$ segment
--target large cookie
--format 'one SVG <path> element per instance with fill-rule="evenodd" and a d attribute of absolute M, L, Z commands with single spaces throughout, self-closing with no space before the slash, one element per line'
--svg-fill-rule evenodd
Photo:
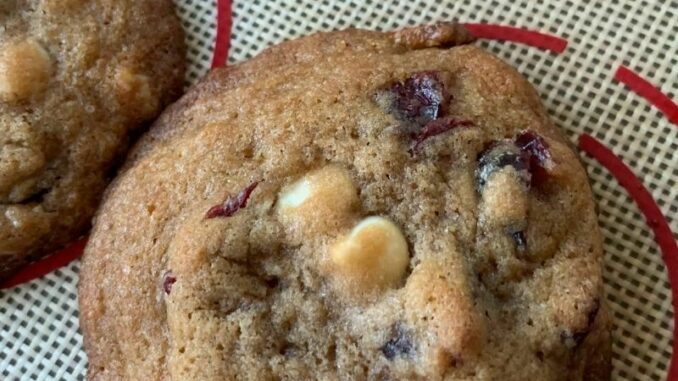
<path fill-rule="evenodd" d="M 475 46 L 461 45 L 471 40 L 465 30 L 448 23 L 387 34 L 356 30 L 314 35 L 271 48 L 249 62 L 215 71 L 163 115 L 135 149 L 124 171 L 108 191 L 84 257 L 80 287 L 81 320 L 91 380 L 603 380 L 609 379 L 609 327 L 602 295 L 600 235 L 586 174 L 566 139 L 549 120 L 533 88 L 511 67 Z"/>
<path fill-rule="evenodd" d="M 0 0 L 0 279 L 28 261 L 59 247 L 78 237 L 87 228 L 105 187 L 114 159 L 124 152 L 130 132 L 155 116 L 180 95 L 183 83 L 184 61 L 183 33 L 170 0 Z"/>

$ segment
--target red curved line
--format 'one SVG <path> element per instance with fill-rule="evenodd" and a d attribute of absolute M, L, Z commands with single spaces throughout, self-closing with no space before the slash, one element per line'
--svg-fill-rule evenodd
<path fill-rule="evenodd" d="M 636 93 L 647 100 L 658 109 L 674 124 L 678 125 L 678 105 L 668 96 L 648 81 L 624 65 L 620 65 L 616 71 L 614 77 L 616 80 L 623 83 Z"/>
<path fill-rule="evenodd" d="M 478 38 L 517 42 L 544 49 L 557 53 L 562 53 L 568 45 L 568 41 L 560 37 L 529 30 L 524 28 L 520 28 L 502 25 L 477 23 L 467 23 L 463 25 L 470 31 L 472 35 Z"/>
<path fill-rule="evenodd" d="M 228 58 L 228 54 L 230 46 L 232 23 L 232 4 L 231 0 L 218 0 L 217 5 L 217 23 L 215 43 L 212 64 L 212 68 L 224 66 Z"/>
<path fill-rule="evenodd" d="M 634 174 L 630 168 L 609 149 L 590 135 L 584 134 L 580 136 L 578 144 L 579 148 L 594 158 L 607 169 L 628 192 L 634 200 L 645 217 L 649 227 L 653 230 L 656 241 L 661 250 L 663 259 L 666 264 L 672 297 L 672 303 L 674 311 L 674 326 L 678 327 L 678 304 L 678 246 L 667 221 L 651 194 Z M 673 352 L 667 380 L 678 380 L 678 340 L 673 339 Z"/>
<path fill-rule="evenodd" d="M 7 289 L 43 276 L 55 270 L 68 264 L 82 255 L 85 246 L 88 238 L 82 238 L 64 249 L 30 264 L 24 267 L 7 279 L 0 283 L 0 289 Z"/>

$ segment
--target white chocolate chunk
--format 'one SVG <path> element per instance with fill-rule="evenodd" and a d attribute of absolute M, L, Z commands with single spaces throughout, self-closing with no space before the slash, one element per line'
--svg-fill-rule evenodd
<path fill-rule="evenodd" d="M 328 165 L 305 176 L 281 191 L 277 204 L 278 215 L 297 241 L 304 234 L 322 234 L 346 225 L 351 219 L 352 213 L 359 201 L 356 188 L 347 170 L 335 165 Z"/>
<path fill-rule="evenodd" d="M 154 96 L 152 91 L 149 77 L 142 74 L 138 74 L 131 69 L 123 66 L 118 68 L 115 77 L 115 86 L 118 100 L 124 112 L 132 114 L 141 119 L 146 119 L 154 116 L 160 106 L 158 97 Z"/>
<path fill-rule="evenodd" d="M 16 203 L 21 202 L 35 192 L 35 185 L 39 179 L 39 175 L 47 164 L 47 160 L 43 151 L 44 141 L 43 136 L 37 131 L 25 120 L 21 120 L 13 124 L 7 133 L 0 133 L 0 203 Z M 0 126 L 5 120 L 0 116 Z"/>
<path fill-rule="evenodd" d="M 296 208 L 300 206 L 311 197 L 312 193 L 312 186 L 307 178 L 304 178 L 299 181 L 291 186 L 283 193 L 281 195 L 279 202 L 279 207 L 282 209 Z"/>
<path fill-rule="evenodd" d="M 17 43 L 13 43 L 0 47 L 0 100 L 11 102 L 21 101 L 29 98 L 42 92 L 46 87 L 49 81 L 51 70 L 51 60 L 48 53 L 38 42 L 29 39 Z"/>
<path fill-rule="evenodd" d="M 394 287 L 402 280 L 409 263 L 409 255 L 407 242 L 399 228 L 388 219 L 381 217 L 368 217 L 355 226 L 348 235 L 339 239 L 330 249 L 330 257 L 337 276 L 346 280 L 348 284 L 363 289 Z"/>

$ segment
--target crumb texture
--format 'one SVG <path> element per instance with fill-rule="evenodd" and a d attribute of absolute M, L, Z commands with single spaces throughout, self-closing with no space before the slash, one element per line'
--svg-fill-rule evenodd
<path fill-rule="evenodd" d="M 273 47 L 248 62 L 215 71 L 165 113 L 138 145 L 104 201 L 85 255 L 80 286 L 81 319 L 89 360 L 90 380 L 496 380 L 593 381 L 609 379 L 609 324 L 602 300 L 601 241 L 586 174 L 565 138 L 549 120 L 533 88 L 512 68 L 477 47 L 424 40 L 461 32 L 449 25 L 395 34 L 351 30 L 314 35 Z"/>
<path fill-rule="evenodd" d="M 183 32 L 169 0 L 0 0 L 0 279 L 21 265 L 77 238 L 88 226 L 108 180 L 113 163 L 126 149 L 129 132 L 158 115 L 164 106 L 175 100 L 182 91 L 184 67 Z"/>

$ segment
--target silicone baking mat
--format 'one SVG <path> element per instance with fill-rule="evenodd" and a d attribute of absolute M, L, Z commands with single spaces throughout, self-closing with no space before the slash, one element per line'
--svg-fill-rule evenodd
<path fill-rule="evenodd" d="M 678 107 L 673 100 L 678 99 L 678 7 L 677 1 L 546 1 L 476 0 L 330 1 L 174 0 L 187 32 L 189 69 L 186 84 L 194 83 L 213 65 L 231 64 L 248 58 L 275 42 L 317 31 L 352 27 L 387 30 L 409 25 L 447 20 L 463 21 L 481 39 L 478 43 L 512 64 L 536 86 L 553 119 L 582 151 L 599 207 L 599 219 L 605 239 L 605 271 L 606 289 L 614 320 L 614 380 L 678 381 L 678 362 L 671 366 L 673 353 L 675 293 L 670 284 L 678 289 L 678 249 L 674 232 L 678 232 Z M 81 343 L 78 320 L 76 287 L 82 241 L 73 247 L 26 269 L 0 289 L 0 380 L 83 380 L 87 362 Z"/>

